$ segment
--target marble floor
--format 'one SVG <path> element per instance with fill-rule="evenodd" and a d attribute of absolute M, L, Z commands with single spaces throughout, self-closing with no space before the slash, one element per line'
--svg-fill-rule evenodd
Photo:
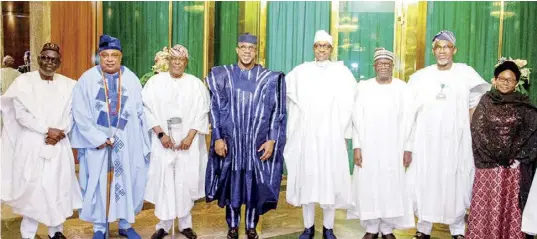
<path fill-rule="evenodd" d="M 285 202 L 285 191 L 280 194 L 280 203 L 278 209 L 269 212 L 263 216 L 258 229 L 260 233 L 260 238 L 283 239 L 297 238 L 303 230 L 301 208 L 297 208 L 290 205 Z M 193 227 L 200 239 L 215 239 L 226 238 L 227 228 L 225 221 L 225 210 L 221 209 L 214 203 L 208 204 L 202 201 L 196 203 L 193 212 Z M 365 232 L 360 226 L 358 220 L 345 220 L 345 210 L 337 211 L 334 232 L 339 239 L 352 239 L 361 238 Z M 13 214 L 8 206 L 2 205 L 2 223 L 1 239 L 20 239 L 19 229 L 21 220 L 20 216 Z M 67 220 L 64 225 L 64 233 L 68 239 L 90 239 L 92 236 L 92 224 L 77 219 L 76 216 Z M 144 239 L 150 237 L 154 231 L 154 227 L 158 220 L 154 215 L 154 210 L 149 207 L 137 215 L 136 222 L 133 226 Z M 435 225 L 432 237 L 436 239 L 450 238 L 449 231 L 446 226 L 440 225 Z M 316 238 L 321 238 L 322 226 L 322 210 L 317 207 L 316 214 L 316 222 L 317 228 Z M 395 234 L 399 239 L 410 239 L 415 231 L 410 230 L 406 231 L 396 231 Z M 40 224 L 37 238 L 47 239 L 47 228 Z M 117 224 L 111 224 L 111 238 L 122 238 L 117 236 Z M 185 238 L 177 233 L 176 238 Z"/>

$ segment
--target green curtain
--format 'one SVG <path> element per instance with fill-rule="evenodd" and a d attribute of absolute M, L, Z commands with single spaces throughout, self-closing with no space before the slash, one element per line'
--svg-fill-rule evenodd
<path fill-rule="evenodd" d="M 129 68 L 139 77 L 151 71 L 151 67 L 154 63 L 154 57 L 156 53 L 164 47 L 168 45 L 168 2 L 115 2 L 107 1 L 103 3 L 103 33 L 108 34 L 117 38 L 121 41 L 123 52 L 123 59 L 122 64 Z"/>
<path fill-rule="evenodd" d="M 500 6 L 499 2 L 428 2 L 427 10 L 426 55 L 425 64 L 430 65 L 435 64 L 435 58 L 432 52 L 432 40 L 433 36 L 442 30 L 449 30 L 455 33 L 456 39 L 456 47 L 459 49 L 454 58 L 455 62 L 465 63 L 474 68 L 485 80 L 489 81 L 493 76 L 494 66 L 498 59 L 499 19 Z"/>
<path fill-rule="evenodd" d="M 222 2 L 219 1 L 215 3 L 215 25 L 214 50 L 215 48 L 214 57 L 214 66 L 232 64 L 237 63 L 237 55 L 235 49 L 239 32 L 239 1 Z"/>
<path fill-rule="evenodd" d="M 393 52 L 394 32 L 394 16 L 395 2 L 376 2 L 350 1 L 348 2 L 340 2 L 339 16 L 338 60 L 343 61 L 353 74 L 358 81 L 375 77 L 375 73 L 372 60 L 374 52 L 377 47 L 382 47 Z"/>
<path fill-rule="evenodd" d="M 534 71 L 530 76 L 529 94 L 533 102 L 537 105 L 537 73 L 534 72 L 537 68 L 537 2 L 505 2 L 504 24 L 503 37 L 502 56 L 507 57 L 511 57 L 514 59 L 523 59 L 528 61 L 528 67 Z"/>
<path fill-rule="evenodd" d="M 343 61 L 346 66 L 350 69 L 357 81 L 370 78 L 375 77 L 375 73 L 372 60 L 374 51 L 378 47 L 383 47 L 393 52 L 394 32 L 394 15 L 395 6 L 394 2 L 380 2 L 346 1 L 340 3 L 340 7 L 339 11 L 338 60 Z M 352 142 L 348 140 L 349 166 L 352 174 L 354 167 Z"/>
<path fill-rule="evenodd" d="M 267 32 L 266 67 L 272 70 L 288 73 L 296 66 L 306 61 L 314 61 L 313 46 L 314 35 L 317 30 L 325 30 L 329 32 L 330 16 L 330 1 L 306 2 L 290 1 L 286 2 L 268 1 L 267 18 Z"/>
<path fill-rule="evenodd" d="M 186 72 L 196 76 L 201 79 L 208 73 L 203 71 L 203 63 L 204 59 L 203 55 L 204 25 L 204 2 L 200 1 L 173 1 L 172 46 L 176 44 L 180 44 L 186 47 L 189 52 L 189 63 Z"/>

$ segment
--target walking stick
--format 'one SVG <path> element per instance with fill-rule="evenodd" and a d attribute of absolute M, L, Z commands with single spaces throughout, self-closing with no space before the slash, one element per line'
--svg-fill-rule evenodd
<path fill-rule="evenodd" d="M 175 150 L 175 141 L 173 138 L 171 123 L 172 125 L 174 120 L 170 119 L 168 121 L 168 132 L 172 141 L 173 145 L 173 148 L 171 149 Z M 172 220 L 172 234 L 171 238 L 174 239 L 175 239 L 175 216 Z M 172 164 L 174 165 L 172 173 L 173 173 L 173 180 L 172 187 L 175 187 L 175 162 Z M 175 193 L 175 190 L 174 191 Z M 175 198 L 175 195 L 174 196 Z"/>
<path fill-rule="evenodd" d="M 111 193 L 111 186 L 113 178 L 112 154 L 112 146 L 108 146 L 107 149 L 107 155 L 108 153 L 107 160 L 107 179 L 106 183 L 107 187 L 106 197 L 106 230 L 105 239 L 109 239 L 110 238 L 109 227 L 109 217 Z"/>

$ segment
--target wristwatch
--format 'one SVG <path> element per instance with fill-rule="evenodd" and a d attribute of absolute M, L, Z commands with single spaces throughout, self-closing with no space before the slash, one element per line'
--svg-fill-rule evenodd
<path fill-rule="evenodd" d="M 164 132 L 160 132 L 159 134 L 158 132 L 158 139 L 160 139 L 166 134 Z"/>

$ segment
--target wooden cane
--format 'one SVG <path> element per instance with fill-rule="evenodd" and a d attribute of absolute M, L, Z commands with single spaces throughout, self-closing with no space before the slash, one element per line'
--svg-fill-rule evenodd
<path fill-rule="evenodd" d="M 105 239 L 106 239 L 110 238 L 109 227 L 109 217 L 111 193 L 111 186 L 113 178 L 112 156 L 112 147 L 108 145 L 107 149 L 108 153 L 107 162 L 107 179 L 106 186 L 107 184 L 106 201 L 106 234 Z"/>

